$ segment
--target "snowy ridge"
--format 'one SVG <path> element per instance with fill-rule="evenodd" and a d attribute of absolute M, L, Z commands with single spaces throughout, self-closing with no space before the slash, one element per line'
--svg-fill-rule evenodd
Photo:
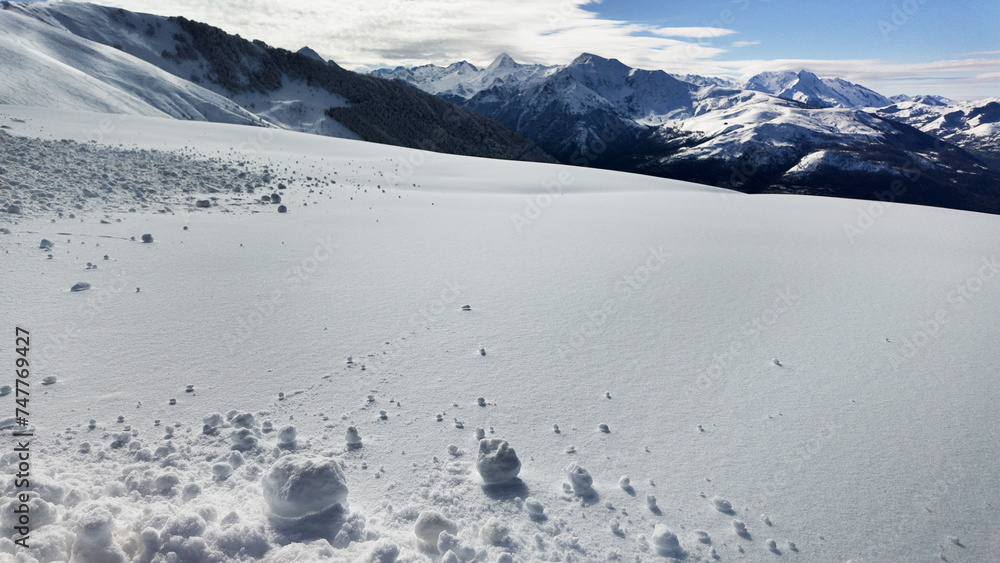
<path fill-rule="evenodd" d="M 508 54 L 502 53 L 490 65 L 481 69 L 465 61 L 461 61 L 444 67 L 430 64 L 408 69 L 401 67 L 392 70 L 380 69 L 371 73 L 382 78 L 399 80 L 413 85 L 426 92 L 445 97 L 466 100 L 481 91 L 512 84 L 522 86 L 534 83 L 555 71 L 555 66 L 517 64 Z"/>
<path fill-rule="evenodd" d="M 71 33 L 56 20 L 41 21 L 21 14 L 27 9 L 12 3 L 9 8 L 0 10 L 0 26 L 5 31 L 0 38 L 0 56 L 5 61 L 0 71 L 3 76 L 0 86 L 0 103 L 155 116 L 166 116 L 181 119 L 247 124 L 262 124 L 259 118 L 229 99 L 128 55 L 117 49 L 89 41 Z"/>
<path fill-rule="evenodd" d="M 851 108 L 884 107 L 892 104 L 891 100 L 867 88 L 839 78 L 821 78 L 806 70 L 797 71 L 764 72 L 748 79 L 743 85 L 743 89 L 759 91 L 786 99 L 798 101 L 810 105 L 822 107 L 842 107 Z"/>

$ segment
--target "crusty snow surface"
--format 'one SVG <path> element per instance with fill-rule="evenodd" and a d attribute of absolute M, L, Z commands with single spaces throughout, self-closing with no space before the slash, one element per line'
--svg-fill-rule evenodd
<path fill-rule="evenodd" d="M 1000 316 L 1000 217 L 896 204 L 782 195 L 749 196 L 667 180 L 567 167 L 457 157 L 262 128 L 2 106 L 0 118 L 0 204 L 21 213 L 0 213 L 4 385 L 13 385 L 15 325 L 31 331 L 31 533 L 28 551 L 13 544 L 14 421 L 3 420 L 0 561 L 658 561 L 986 561 L 1000 559 L 1000 443 L 998 324 Z M 287 214 L 260 198 L 279 193 Z M 14 394 L 5 395 L 3 418 L 14 414 Z"/>

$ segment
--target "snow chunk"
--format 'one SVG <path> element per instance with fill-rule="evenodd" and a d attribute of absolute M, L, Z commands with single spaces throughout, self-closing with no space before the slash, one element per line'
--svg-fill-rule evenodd
<path fill-rule="evenodd" d="M 336 505 L 345 506 L 348 493 L 346 479 L 340 465 L 333 459 L 309 458 L 298 455 L 288 455 L 275 462 L 262 479 L 263 494 L 272 514 L 279 517 L 289 519 L 298 519 L 322 512 Z"/>
<path fill-rule="evenodd" d="M 483 542 L 493 546 L 500 546 L 506 544 L 509 540 L 509 535 L 510 531 L 508 526 L 495 517 L 494 517 L 489 519 L 480 531 L 480 538 Z"/>
<path fill-rule="evenodd" d="M 77 527 L 77 536 L 73 546 L 73 561 L 78 561 L 82 563 L 122 563 L 126 562 L 126 556 L 119 546 L 113 539 L 114 522 L 111 513 L 103 507 L 94 507 L 83 515 Z"/>
<path fill-rule="evenodd" d="M 544 520 L 546 517 L 544 513 L 544 506 L 538 501 L 532 497 L 527 497 L 524 502 L 524 505 L 528 512 L 529 516 L 532 520 Z"/>
<path fill-rule="evenodd" d="M 584 496 L 588 496 L 594 493 L 592 486 L 593 480 L 589 472 L 578 464 L 577 462 L 573 462 L 566 468 L 566 472 L 573 490 L 577 495 Z"/>
<path fill-rule="evenodd" d="M 439 535 L 443 532 L 454 534 L 458 534 L 458 527 L 455 522 L 445 517 L 439 512 L 431 510 L 421 512 L 417 518 L 414 528 L 415 535 L 425 544 L 429 546 L 436 546 Z"/>
<path fill-rule="evenodd" d="M 87 290 L 91 288 L 91 284 L 87 282 L 78 282 L 71 287 L 70 291 L 74 292 L 78 292 Z"/>
<path fill-rule="evenodd" d="M 719 511 L 726 514 L 734 514 L 731 503 L 727 500 L 719 496 L 715 496 L 712 500 L 714 507 Z"/>
<path fill-rule="evenodd" d="M 659 554 L 668 557 L 682 558 L 686 556 L 685 552 L 681 547 L 678 539 L 676 535 L 663 525 L 659 524 L 654 527 L 654 532 L 652 536 L 652 542 L 656 547 Z"/>
<path fill-rule="evenodd" d="M 521 463 L 516 454 L 514 449 L 509 447 L 508 442 L 500 439 L 484 439 L 480 440 L 476 467 L 486 484 L 496 484 L 509 482 L 517 477 L 521 467 Z"/>

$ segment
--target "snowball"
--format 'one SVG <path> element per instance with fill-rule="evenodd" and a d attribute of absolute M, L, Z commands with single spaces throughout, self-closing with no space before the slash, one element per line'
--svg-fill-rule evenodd
<path fill-rule="evenodd" d="M 713 505 L 718 511 L 729 514 L 733 513 L 732 504 L 727 500 L 718 496 L 714 496 L 712 500 Z"/>
<path fill-rule="evenodd" d="M 480 538 L 484 543 L 495 546 L 500 546 L 508 542 L 510 529 L 497 518 L 494 517 L 489 519 L 480 531 Z"/>
<path fill-rule="evenodd" d="M 447 551 L 443 556 L 440 563 L 462 563 L 461 559 L 452 551 Z"/>
<path fill-rule="evenodd" d="M 592 486 L 593 480 L 589 472 L 576 462 L 572 462 L 566 469 L 567 475 L 574 492 L 578 495 L 584 496 L 592 494 L 593 490 Z"/>
<path fill-rule="evenodd" d="M 153 238 L 151 234 L 143 234 L 141 238 L 142 242 L 145 243 L 151 243 L 153 242 Z"/>
<path fill-rule="evenodd" d="M 476 467 L 478 471 L 486 484 L 496 484 L 508 482 L 517 477 L 521 467 L 521 463 L 515 452 L 506 441 L 498 439 L 484 439 L 480 439 Z"/>
<path fill-rule="evenodd" d="M 535 520 L 540 520 L 545 518 L 544 507 L 541 503 L 532 497 L 527 497 L 523 503 L 529 514 L 529 517 Z"/>
<path fill-rule="evenodd" d="M 446 531 L 453 534 L 458 534 L 458 527 L 455 522 L 445 517 L 437 511 L 429 510 L 421 512 L 417 518 L 414 528 L 414 533 L 424 544 L 436 546 L 440 533 Z"/>
<path fill-rule="evenodd" d="M 78 292 L 87 290 L 91 288 L 91 285 L 87 282 L 78 282 L 71 287 L 70 291 L 74 292 Z"/>
<path fill-rule="evenodd" d="M 95 507 L 84 514 L 80 520 L 77 529 L 77 536 L 73 546 L 73 560 L 85 562 L 116 563 L 123 563 L 127 560 L 125 554 L 113 539 L 114 522 L 111 514 L 107 509 L 100 507 Z"/>
<path fill-rule="evenodd" d="M 258 440 L 249 429 L 243 428 L 245 429 L 235 430 L 230 434 L 230 439 L 233 443 L 231 448 L 238 451 L 248 451 L 254 449 L 257 445 Z"/>
<path fill-rule="evenodd" d="M 296 440 L 297 434 L 296 428 L 290 424 L 281 428 L 278 432 L 278 443 L 281 445 L 293 444 Z"/>
<path fill-rule="evenodd" d="M 502 553 L 497 557 L 496 563 L 514 563 L 513 556 L 509 553 Z"/>
<path fill-rule="evenodd" d="M 769 550 L 773 552 L 777 552 L 778 550 L 776 541 L 773 539 L 769 538 L 765 540 L 765 545 Z"/>
<path fill-rule="evenodd" d="M 11 393 L 13 389 L 12 390 L 12 386 L 8 385 L 2 385 L 4 386 L 0 386 L 0 396 L 4 396 Z"/>
<path fill-rule="evenodd" d="M 694 533 L 698 541 L 705 544 L 711 544 L 711 539 L 708 533 L 702 530 L 695 530 Z"/>
<path fill-rule="evenodd" d="M 288 455 L 276 461 L 262 479 L 264 498 L 272 514 L 281 518 L 296 519 L 322 512 L 336 505 L 345 506 L 348 493 L 346 480 L 340 465 L 334 460 L 323 458 L 309 458 L 298 455 Z"/>
<path fill-rule="evenodd" d="M 436 544 L 439 552 L 443 554 L 452 553 L 457 557 L 459 561 L 470 561 L 475 558 L 476 552 L 473 547 L 464 545 L 462 541 L 456 536 L 446 531 L 442 531 L 439 536 Z"/>
<path fill-rule="evenodd" d="M 233 472 L 233 467 L 228 463 L 217 463 L 212 466 L 212 471 L 213 475 L 216 480 L 224 480 L 228 478 Z"/>
<path fill-rule="evenodd" d="M 257 425 L 254 416 L 250 413 L 241 413 L 232 418 L 232 423 L 235 428 L 253 428 Z"/>
<path fill-rule="evenodd" d="M 651 511 L 655 512 L 659 510 L 656 497 L 650 494 L 646 496 L 646 502 L 647 506 Z"/>
<path fill-rule="evenodd" d="M 384 538 L 378 540 L 362 561 L 365 563 L 394 563 L 399 556 L 400 550 L 398 546 L 390 540 Z"/>
<path fill-rule="evenodd" d="M 744 522 L 737 520 L 733 520 L 732 523 L 734 530 L 738 535 L 745 536 L 749 535 L 749 533 Z"/>
<path fill-rule="evenodd" d="M 677 536 L 667 528 L 660 524 L 656 524 L 652 538 L 652 543 L 656 546 L 657 550 L 661 555 L 671 557 L 681 558 L 686 555 L 684 551 L 680 546 Z"/>
<path fill-rule="evenodd" d="M 345 433 L 345 439 L 348 446 L 354 446 L 356 447 L 361 445 L 362 439 L 356 427 L 352 426 L 348 426 Z"/>

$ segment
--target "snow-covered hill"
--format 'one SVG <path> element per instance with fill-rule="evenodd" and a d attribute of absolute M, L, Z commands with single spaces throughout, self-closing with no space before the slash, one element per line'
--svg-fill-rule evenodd
<path fill-rule="evenodd" d="M 552 159 L 528 141 L 491 121 L 420 92 L 389 82 L 347 71 L 308 52 L 294 53 L 227 34 L 216 28 L 180 17 L 167 18 L 85 3 L 58 1 L 9 5 L 1 11 L 6 53 L 5 70 L 12 80 L 0 89 L 0 103 L 74 108 L 230 122 L 251 121 L 309 133 L 487 157 L 547 161 Z"/>
<path fill-rule="evenodd" d="M 1000 556 L 993 510 L 1000 502 L 997 317 L 1000 313 L 1000 217 L 888 203 L 786 195 L 747 195 L 656 178 L 572 167 L 475 159 L 264 128 L 268 142 L 248 146 L 246 126 L 0 106 L 0 196 L 24 206 L 21 214 L 0 214 L 0 300 L 7 343 L 0 348 L 13 387 L 16 347 L 29 348 L 28 428 L 5 418 L 0 561 L 526 562 L 531 561 L 992 561 Z M 30 490 L 20 489 L 13 431 L 30 429 Z M 31 550 L 19 549 L 13 517 L 21 491 L 29 496 Z M 0 398 L 11 417 L 17 392 L 7 387 Z M 29 332 L 30 342 L 16 343 L 16 326 Z"/>
<path fill-rule="evenodd" d="M 166 116 L 181 119 L 250 124 L 263 124 L 261 119 L 226 97 L 173 75 L 110 46 L 95 43 L 73 33 L 53 19 L 37 19 L 33 13 L 45 9 L 40 5 L 24 6 L 7 2 L 0 11 L 0 77 L 0 103 L 154 116 Z M 105 26 L 95 26 L 99 31 Z"/>

